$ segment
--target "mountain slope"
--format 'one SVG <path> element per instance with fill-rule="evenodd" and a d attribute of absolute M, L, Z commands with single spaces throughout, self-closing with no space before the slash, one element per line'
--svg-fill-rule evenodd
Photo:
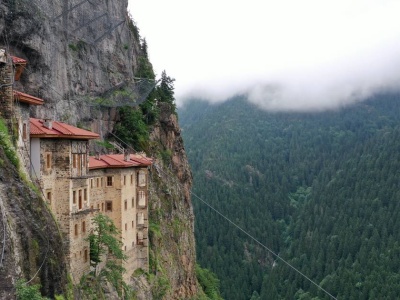
<path fill-rule="evenodd" d="M 188 155 L 194 178 L 194 192 L 265 245 L 287 260 L 294 266 L 337 297 L 349 299 L 390 298 L 400 292 L 397 280 L 398 267 L 392 260 L 398 260 L 397 208 L 400 199 L 399 188 L 400 176 L 398 172 L 400 122 L 398 118 L 400 108 L 398 95 L 380 95 L 368 101 L 336 111 L 303 114 L 287 113 L 269 113 L 259 110 L 239 97 L 219 105 L 210 105 L 196 100 L 180 110 L 180 119 Z M 254 300 L 259 295 L 264 299 L 329 297 L 257 244 L 198 201 L 194 201 L 196 219 L 195 230 L 199 263 L 215 272 L 220 277 L 223 296 L 227 299 L 249 299 L 254 293 Z"/>

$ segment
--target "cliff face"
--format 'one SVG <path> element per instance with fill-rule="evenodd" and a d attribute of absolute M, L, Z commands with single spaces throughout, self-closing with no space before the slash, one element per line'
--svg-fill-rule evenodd
<path fill-rule="evenodd" d="M 0 293 L 0 299 L 12 299 L 15 291 L 15 284 L 18 279 L 24 278 L 33 282 L 41 284 L 43 293 L 50 296 L 63 293 L 66 289 L 67 277 L 64 255 L 61 249 L 62 240 L 59 234 L 57 225 L 45 204 L 37 194 L 27 187 L 20 177 L 16 169 L 5 156 L 2 148 L 0 148 L 0 159 L 1 163 L 0 174 Z"/>
<path fill-rule="evenodd" d="M 150 195 L 150 240 L 151 244 L 150 267 L 154 273 L 158 275 L 158 282 L 162 281 L 165 276 L 167 280 L 163 285 L 157 286 L 159 294 L 165 292 L 166 299 L 187 299 L 195 295 L 198 290 L 195 274 L 195 244 L 193 232 L 194 218 L 191 201 L 190 191 L 192 184 L 192 177 L 184 148 L 180 130 L 176 115 L 171 113 L 168 104 L 163 104 L 161 108 L 160 122 L 155 126 L 150 138 L 159 148 L 157 152 L 161 154 L 156 161 L 152 169 L 152 187 Z"/>
<path fill-rule="evenodd" d="M 15 83 L 16 89 L 44 99 L 45 105 L 34 108 L 33 117 L 49 118 L 80 126 L 88 127 L 104 136 L 111 130 L 118 117 L 117 108 L 91 108 L 91 100 L 99 95 L 103 96 L 117 87 L 131 88 L 139 63 L 140 44 L 138 30 L 129 17 L 127 11 L 127 0 L 112 1 L 106 0 L 9 0 L 0 2 L 0 45 L 13 55 L 26 59 L 28 64 L 20 81 Z M 167 299 L 188 298 L 197 293 L 197 285 L 194 268 L 195 262 L 195 251 L 193 231 L 193 214 L 190 199 L 191 176 L 184 149 L 176 116 L 167 109 L 161 109 L 161 116 L 150 136 L 155 145 L 153 155 L 160 155 L 151 171 L 150 219 L 151 229 L 150 246 L 151 252 L 150 271 L 156 274 L 145 280 L 139 279 L 132 282 L 138 291 L 138 297 L 144 299 L 157 298 L 162 295 Z M 12 226 L 7 229 L 7 235 L 16 236 L 25 230 L 28 236 L 34 235 L 41 251 L 46 248 L 47 240 L 39 237 L 45 232 L 47 222 L 35 227 L 27 220 L 42 218 L 45 211 L 31 211 L 31 207 L 24 208 L 26 214 L 39 214 L 35 217 L 19 217 L 12 213 L 13 209 L 5 207 L 12 221 L 20 224 L 21 228 L 26 228 L 19 232 Z M 41 283 L 48 295 L 50 288 L 59 291 L 66 281 L 64 263 L 62 259 L 56 261 L 60 266 L 58 271 L 43 267 L 40 272 Z M 23 246 L 8 250 L 15 250 L 15 259 L 8 255 L 6 273 L 0 275 L 0 284 L 9 285 L 14 281 L 6 279 L 19 277 L 21 262 L 18 257 L 29 257 L 29 248 Z M 27 279 L 39 267 L 33 262 L 30 266 L 23 263 Z M 56 273 L 54 287 L 49 286 L 43 274 Z M 24 185 L 11 176 L 3 178 L 4 184 L 8 186 L 15 184 Z M 3 191 L 0 194 L 3 201 L 10 195 Z M 55 237 L 55 249 L 58 242 Z"/>
<path fill-rule="evenodd" d="M 53 0 L 48 1 L 36 0 L 2 1 L 0 5 L 1 16 L 0 23 L 0 34 L 2 46 L 9 50 L 12 54 L 28 60 L 27 68 L 17 87 L 30 94 L 45 99 L 44 106 L 36 109 L 35 113 L 36 117 L 51 118 L 75 124 L 84 121 L 103 130 L 112 128 L 113 122 L 106 117 L 106 123 L 102 122 L 103 116 L 99 116 L 97 123 L 92 120 L 93 113 L 89 107 L 88 96 L 93 96 L 101 94 L 119 85 L 130 84 L 137 66 L 137 57 L 140 45 L 138 39 L 138 33 L 130 20 L 126 9 L 128 0 L 113 1 L 93 0 L 89 1 Z"/>

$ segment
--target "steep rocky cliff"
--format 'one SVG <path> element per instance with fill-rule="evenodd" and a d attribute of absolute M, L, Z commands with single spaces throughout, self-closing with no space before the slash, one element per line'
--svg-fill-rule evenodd
<path fill-rule="evenodd" d="M 11 0 L 0 3 L 0 34 L 2 46 L 14 55 L 28 60 L 28 65 L 20 82 L 17 87 L 30 94 L 45 99 L 45 104 L 34 112 L 36 116 L 56 119 L 75 124 L 79 121 L 93 121 L 91 110 L 88 101 L 88 97 L 100 95 L 117 86 L 126 85 L 132 82 L 137 66 L 137 60 L 140 46 L 138 32 L 127 13 L 127 0 L 115 1 L 93 0 L 88 1 L 32 0 Z M 108 123 L 103 124 L 101 115 L 96 126 L 104 130 L 111 128 Z"/>
<path fill-rule="evenodd" d="M 93 106 L 93 100 L 106 98 L 115 89 L 123 90 L 134 101 L 140 101 L 142 91 L 138 89 L 134 78 L 139 75 L 141 48 L 139 32 L 127 13 L 127 0 L 112 1 L 106 0 L 8 0 L 0 2 L 0 46 L 9 52 L 29 62 L 20 82 L 15 82 L 15 87 L 19 90 L 44 99 L 45 104 L 32 110 L 33 116 L 54 119 L 89 128 L 99 133 L 103 137 L 109 133 L 118 119 L 118 107 Z M 151 138 L 153 147 L 149 154 L 156 156 L 156 164 L 151 169 L 150 222 L 150 276 L 136 276 L 132 283 L 140 299 L 187 299 L 195 295 L 198 290 L 195 274 L 195 252 L 193 230 L 193 214 L 190 199 L 191 177 L 176 116 L 168 108 L 161 105 L 159 119 L 152 128 Z M 27 219 L 44 219 L 45 210 L 33 209 L 28 205 L 16 210 L 23 210 L 27 217 L 19 217 L 9 205 L 16 205 L 2 188 L 1 199 L 10 199 L 1 208 L 11 218 L 9 224 L 18 223 L 22 229 L 18 231 L 12 226 L 7 227 L 7 235 L 16 236 L 25 230 L 27 236 L 34 236 L 39 248 L 37 261 L 31 262 L 29 247 L 15 245 L 10 251 L 16 251 L 15 259 L 7 256 L 7 265 L 0 277 L 0 286 L 12 285 L 14 281 L 6 279 L 21 277 L 21 272 L 17 269 L 24 265 L 25 279 L 33 276 L 43 255 L 42 249 L 54 249 L 47 247 L 48 240 L 41 238 L 42 230 L 49 230 L 47 220 L 42 224 L 30 224 Z M 62 255 L 58 255 L 57 268 L 53 270 L 45 263 L 38 276 L 46 294 L 51 295 L 53 290 L 60 293 L 67 283 Z M 14 185 L 24 185 L 8 173 L 2 180 L 9 190 Z M 26 257 L 30 265 L 19 262 L 17 257 Z M 54 287 L 45 279 L 54 274 Z M 57 245 L 57 237 L 51 242 Z M 27 189 L 25 194 L 32 194 Z"/>
<path fill-rule="evenodd" d="M 29 188 L 15 167 L 4 152 L 4 144 L 6 137 L 2 134 L 0 152 L 0 288 L 0 299 L 14 299 L 15 285 L 18 279 L 24 279 L 33 283 L 40 283 L 42 287 L 42 293 L 54 297 L 55 294 L 61 294 L 65 292 L 67 283 L 67 276 L 64 255 L 61 249 L 62 240 L 56 222 L 39 195 Z"/>
<path fill-rule="evenodd" d="M 195 245 L 193 233 L 193 225 L 194 217 L 192 208 L 190 192 L 192 184 L 192 177 L 184 148 L 180 130 L 176 115 L 171 113 L 168 103 L 161 106 L 160 122 L 154 127 L 150 139 L 155 143 L 159 156 L 154 165 L 151 173 L 152 177 L 152 187 L 150 199 L 150 239 L 151 245 L 150 263 L 151 271 L 158 275 L 158 281 L 160 284 L 165 277 L 164 285 L 158 286 L 158 292 L 162 293 L 164 288 L 168 299 L 187 299 L 197 294 L 197 281 L 195 275 Z"/>

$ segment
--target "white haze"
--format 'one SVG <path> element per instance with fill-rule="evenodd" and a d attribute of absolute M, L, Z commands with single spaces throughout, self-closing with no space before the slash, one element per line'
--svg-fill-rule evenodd
<path fill-rule="evenodd" d="M 158 75 L 165 69 L 168 75 L 176 79 L 175 88 L 178 105 L 191 97 L 207 99 L 211 102 L 223 101 L 237 94 L 247 93 L 250 101 L 265 109 L 301 111 L 332 109 L 365 99 L 377 92 L 398 90 L 400 86 L 400 1 L 370 0 L 338 0 L 334 1 L 306 0 L 300 1 L 292 0 L 204 1 L 162 0 L 129 0 L 130 10 L 149 46 L 150 58 Z"/>

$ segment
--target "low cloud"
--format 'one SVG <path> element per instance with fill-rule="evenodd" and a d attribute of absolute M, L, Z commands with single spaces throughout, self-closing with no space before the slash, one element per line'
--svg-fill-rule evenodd
<path fill-rule="evenodd" d="M 222 63 L 214 65 L 225 69 L 187 83 L 177 93 L 179 104 L 190 98 L 200 98 L 213 102 L 223 101 L 237 94 L 246 94 L 249 101 L 264 109 L 275 111 L 319 111 L 339 108 L 365 99 L 383 91 L 398 91 L 400 87 L 400 20 L 393 11 L 399 11 L 400 5 L 391 1 L 379 3 L 370 1 L 374 8 L 355 11 L 357 7 L 351 7 L 351 13 L 344 18 L 337 20 L 337 24 L 326 23 L 314 24 L 317 29 L 298 24 L 299 29 L 315 30 L 307 33 L 292 26 L 293 36 L 287 28 L 283 28 L 283 32 L 288 34 L 283 42 L 276 36 L 268 42 L 278 44 L 270 47 L 267 42 L 253 45 L 259 49 L 252 51 L 250 43 L 248 53 L 242 52 L 237 61 L 229 61 L 237 68 L 231 68 L 221 55 Z M 275 29 L 279 33 L 279 26 Z M 282 51 L 278 51 L 281 45 Z"/>
<path fill-rule="evenodd" d="M 213 102 L 223 101 L 237 94 L 247 94 L 250 101 L 267 110 L 311 111 L 334 109 L 362 100 L 378 92 L 399 90 L 400 83 L 400 0 L 341 0 L 331 1 L 309 0 L 250 0 L 246 1 L 206 0 L 194 3 L 177 0 L 149 0 L 145 1 L 129 0 L 132 13 L 148 43 L 150 58 L 158 75 L 165 69 L 170 76 L 176 79 L 175 88 L 178 105 L 191 98 L 201 98 Z"/>

